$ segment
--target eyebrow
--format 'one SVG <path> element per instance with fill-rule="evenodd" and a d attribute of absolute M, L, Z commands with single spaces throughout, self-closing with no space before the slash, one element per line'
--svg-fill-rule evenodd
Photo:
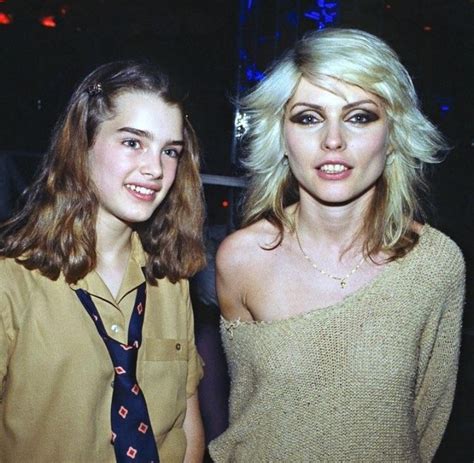
<path fill-rule="evenodd" d="M 374 101 L 370 99 L 366 99 L 364 100 L 360 100 L 350 103 L 347 104 L 341 109 L 346 110 L 358 106 L 362 104 L 366 104 L 369 103 L 379 107 L 379 105 Z M 310 103 L 304 102 L 299 102 L 290 107 L 290 111 L 292 111 L 295 107 L 302 106 L 311 108 L 317 110 L 321 111 L 324 109 L 322 106 Z"/>
<path fill-rule="evenodd" d="M 146 130 L 139 129 L 131 127 L 123 127 L 119 129 L 118 128 L 118 132 L 127 132 L 137 136 L 143 137 L 147 139 L 151 140 L 154 138 L 152 133 Z M 184 141 L 182 140 L 170 140 L 165 144 L 170 145 L 175 145 L 184 146 Z"/>

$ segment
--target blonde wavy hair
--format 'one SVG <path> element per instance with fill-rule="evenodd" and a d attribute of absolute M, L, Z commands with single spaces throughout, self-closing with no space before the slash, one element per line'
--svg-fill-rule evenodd
<path fill-rule="evenodd" d="M 369 256 L 381 251 L 388 252 L 392 261 L 410 251 L 417 242 L 418 234 L 413 231 L 413 220 L 424 220 L 425 216 L 421 202 L 421 198 L 427 187 L 425 171 L 426 164 L 440 162 L 437 153 L 447 148 L 442 136 L 433 124 L 422 114 L 412 80 L 396 54 L 384 41 L 364 31 L 352 29 L 327 29 L 307 34 L 300 40 L 269 69 L 263 81 L 239 102 L 240 109 L 248 116 L 248 129 L 245 135 L 246 156 L 242 162 L 249 172 L 250 182 L 244 205 L 243 225 L 249 225 L 263 219 L 270 221 L 279 231 L 274 247 L 281 243 L 285 229 L 293 231 L 294 225 L 284 208 L 299 200 L 297 184 L 288 166 L 281 162 L 285 149 L 283 134 L 283 122 L 286 104 L 294 93 L 301 77 L 323 86 L 328 77 L 332 77 L 376 95 L 383 100 L 389 124 L 389 134 L 390 160 L 376 185 L 374 197 L 359 235 L 364 241 L 364 253 Z"/>

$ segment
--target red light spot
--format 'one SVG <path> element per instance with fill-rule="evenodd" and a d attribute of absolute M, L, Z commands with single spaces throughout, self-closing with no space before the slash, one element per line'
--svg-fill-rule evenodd
<path fill-rule="evenodd" d="M 221 204 L 221 205 L 223 208 L 227 208 L 229 205 L 229 201 L 227 200 L 223 200 Z"/>
<path fill-rule="evenodd" d="M 5 14 L 7 13 L 0 12 L 0 25 L 7 25 L 12 23 L 12 19 L 11 15 Z"/>
<path fill-rule="evenodd" d="M 424 25 L 426 26 L 423 26 L 423 31 L 428 32 L 432 31 L 432 27 L 428 25 Z"/>
<path fill-rule="evenodd" d="M 52 16 L 45 16 L 40 18 L 40 22 L 44 27 L 53 28 L 57 26 L 55 17 L 51 15 Z"/>

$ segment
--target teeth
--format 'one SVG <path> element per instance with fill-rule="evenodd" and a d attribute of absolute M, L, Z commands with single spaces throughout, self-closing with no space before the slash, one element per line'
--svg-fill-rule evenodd
<path fill-rule="evenodd" d="M 155 191 L 144 187 L 143 187 L 131 184 L 127 184 L 126 187 L 131 190 L 139 193 L 145 195 L 152 195 L 154 192 Z"/>
<path fill-rule="evenodd" d="M 319 169 L 327 173 L 340 173 L 347 170 L 347 167 L 341 164 L 326 164 L 322 166 Z"/>

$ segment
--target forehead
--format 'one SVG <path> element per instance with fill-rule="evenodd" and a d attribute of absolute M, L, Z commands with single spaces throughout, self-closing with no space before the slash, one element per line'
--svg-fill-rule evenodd
<path fill-rule="evenodd" d="M 131 127 L 152 132 L 160 131 L 165 129 L 177 132 L 182 132 L 183 128 L 183 117 L 182 112 L 178 105 L 166 102 L 162 97 L 155 93 L 139 92 L 125 92 L 115 97 L 114 102 L 114 109 L 112 118 L 104 122 L 103 125 L 116 126 L 124 126 Z"/>
<path fill-rule="evenodd" d="M 325 77 L 314 83 L 307 79 L 302 77 L 297 86 L 294 93 L 288 102 L 290 105 L 299 102 L 306 102 L 320 105 L 326 101 L 334 102 L 338 102 L 342 104 L 346 104 L 364 100 L 371 100 L 378 106 L 382 108 L 384 107 L 383 101 L 378 96 L 359 87 L 331 77 Z"/>

